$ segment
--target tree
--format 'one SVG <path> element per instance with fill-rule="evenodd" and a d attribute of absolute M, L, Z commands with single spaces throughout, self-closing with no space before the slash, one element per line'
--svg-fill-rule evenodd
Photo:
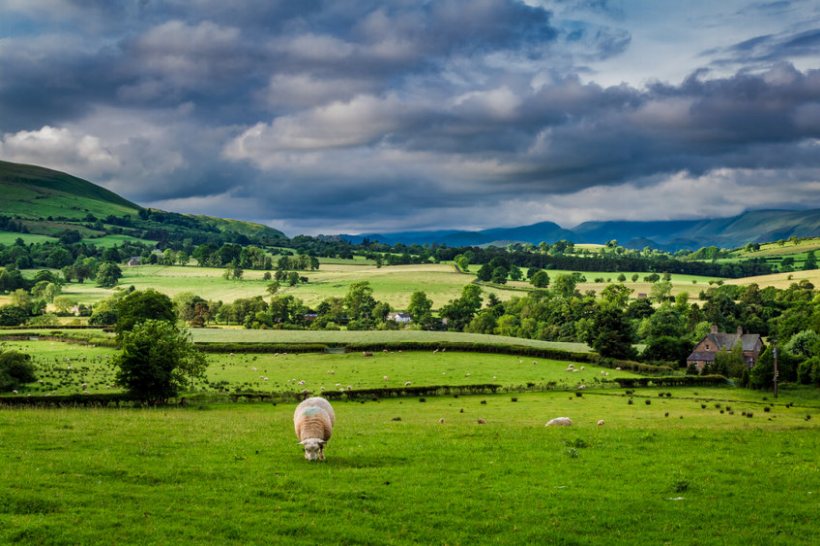
<path fill-rule="evenodd" d="M 0 306 L 0 326 L 17 326 L 22 324 L 27 320 L 29 315 L 26 310 L 16 306 L 10 305 Z"/>
<path fill-rule="evenodd" d="M 418 325 L 423 329 L 427 329 L 431 326 L 433 321 L 432 312 L 433 301 L 427 297 L 426 293 L 422 291 L 416 291 L 411 294 L 409 305 L 407 309 L 414 323 Z"/>
<path fill-rule="evenodd" d="M 96 275 L 97 286 L 107 288 L 111 288 L 117 285 L 118 281 L 122 276 L 122 271 L 116 263 L 112 262 L 103 262 L 97 270 L 97 277 Z"/>
<path fill-rule="evenodd" d="M 645 361 L 656 362 L 671 361 L 682 367 L 686 366 L 687 358 L 691 352 L 694 344 L 688 340 L 669 336 L 660 336 L 652 339 L 643 352 L 642 357 Z"/>
<path fill-rule="evenodd" d="M 36 381 L 36 378 L 30 356 L 16 351 L 0 351 L 0 392 L 7 392 L 18 388 L 24 384 Z"/>
<path fill-rule="evenodd" d="M 205 358 L 194 346 L 187 332 L 178 330 L 174 324 L 160 320 L 147 320 L 136 325 L 123 335 L 121 352 L 115 359 L 115 364 L 119 369 L 117 376 L 118 382 L 126 388 L 129 394 L 153 405 L 163 403 L 175 396 L 194 379 L 203 377 L 207 364 Z"/>
<path fill-rule="evenodd" d="M 553 285 L 553 289 L 560 295 L 565 298 L 569 298 L 575 295 L 577 281 L 575 276 L 570 274 L 561 274 L 557 276 Z"/>
<path fill-rule="evenodd" d="M 347 309 L 350 320 L 370 320 L 372 313 L 377 301 L 372 297 L 373 290 L 368 281 L 360 281 L 350 285 L 348 292 L 345 298 L 345 305 Z"/>
<path fill-rule="evenodd" d="M 813 270 L 818 268 L 816 256 L 814 251 L 809 251 L 805 260 L 803 270 Z"/>
<path fill-rule="evenodd" d="M 667 281 L 661 281 L 655 283 L 651 288 L 650 295 L 653 300 L 657 303 L 667 302 L 671 294 L 672 286 L 671 282 Z"/>
<path fill-rule="evenodd" d="M 493 269 L 491 276 L 491 282 L 498 284 L 506 284 L 507 282 L 508 270 L 501 266 L 500 266 Z"/>
<path fill-rule="evenodd" d="M 169 297 L 152 289 L 141 291 L 132 292 L 120 300 L 116 306 L 117 321 L 114 329 L 120 336 L 124 332 L 132 330 L 139 323 L 150 319 L 164 321 L 174 324 L 177 318 L 173 303 Z"/>
<path fill-rule="evenodd" d="M 605 303 L 621 309 L 625 308 L 628 302 L 628 299 L 633 290 L 624 286 L 623 284 L 610 284 L 601 291 L 601 296 Z"/>
<path fill-rule="evenodd" d="M 441 308 L 441 317 L 447 320 L 447 325 L 448 329 L 458 331 L 463 331 L 466 325 L 469 324 L 481 306 L 482 301 L 481 294 L 481 288 L 475 284 L 465 285 L 462 291 L 461 297 L 450 301 Z"/>
<path fill-rule="evenodd" d="M 602 305 L 595 314 L 591 326 L 587 332 L 586 341 L 591 347 L 603 357 L 620 358 L 632 358 L 636 355 L 633 347 L 634 337 L 629 321 L 623 311 L 611 305 Z"/>
<path fill-rule="evenodd" d="M 266 292 L 271 295 L 275 295 L 278 291 L 280 289 L 280 285 L 279 281 L 273 281 L 266 286 Z"/>
<path fill-rule="evenodd" d="M 491 280 L 493 276 L 493 268 L 488 264 L 484 264 L 478 269 L 477 276 L 478 280 L 486 282 Z"/>
<path fill-rule="evenodd" d="M 546 288 L 549 286 L 550 280 L 548 273 L 544 270 L 538 270 L 532 275 L 530 280 L 532 285 L 537 288 Z"/>

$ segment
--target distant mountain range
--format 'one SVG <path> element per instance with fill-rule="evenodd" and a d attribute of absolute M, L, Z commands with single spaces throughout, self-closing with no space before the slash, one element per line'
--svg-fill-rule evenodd
<path fill-rule="evenodd" d="M 96 237 L 112 231 L 154 240 L 167 237 L 199 239 L 221 233 L 222 239 L 254 242 L 260 244 L 278 244 L 288 240 L 283 233 L 267 226 L 242 221 L 145 209 L 95 184 L 68 174 L 37 166 L 0 161 L 0 215 L 18 219 L 30 233 L 52 235 L 69 228 L 80 230 L 84 236 Z M 605 243 L 613 239 L 630 248 L 695 249 L 705 246 L 738 247 L 750 242 L 767 242 L 796 236 L 801 237 L 820 236 L 820 209 L 802 211 L 768 210 L 750 211 L 730 218 L 664 221 L 600 221 L 584 223 L 568 230 L 551 221 L 524 226 L 473 231 L 448 230 L 342 235 L 347 240 L 359 242 L 366 238 L 393 244 L 444 244 L 452 247 L 496 244 L 500 246 L 515 242 L 550 243 L 563 239 L 577 243 Z M 113 221 L 126 216 L 131 219 L 126 223 Z"/>
<path fill-rule="evenodd" d="M 380 234 L 376 233 L 342 236 L 353 242 L 359 242 L 366 238 L 392 244 L 444 244 L 448 246 L 477 246 L 495 244 L 500 246 L 515 242 L 523 242 L 537 244 L 543 241 L 549 243 L 562 239 L 578 243 L 594 243 L 603 244 L 615 239 L 619 244 L 631 248 L 642 248 L 646 246 L 668 250 L 693 249 L 709 246 L 732 248 L 751 242 L 764 242 L 784 239 L 794 236 L 803 237 L 820 236 L 820 209 L 800 211 L 774 210 L 757 210 L 726 218 L 695 220 L 649 221 L 603 221 L 585 222 L 572 229 L 566 229 L 552 222 L 543 222 L 519 227 L 495 228 L 478 231 L 412 231 Z"/>

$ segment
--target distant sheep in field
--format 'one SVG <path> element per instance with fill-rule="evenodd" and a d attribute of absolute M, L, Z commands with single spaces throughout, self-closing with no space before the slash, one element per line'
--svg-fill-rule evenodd
<path fill-rule="evenodd" d="M 544 426 L 550 427 L 553 426 L 572 426 L 573 422 L 569 417 L 560 417 L 552 419 Z"/>
<path fill-rule="evenodd" d="M 385 375 L 384 377 L 383 375 L 383 381 L 387 382 L 388 380 L 389 382 L 389 377 Z"/>
<path fill-rule="evenodd" d="M 443 418 L 440 418 L 438 422 L 440 423 L 438 424 L 444 424 L 445 422 L 445 418 L 441 417 Z"/>
<path fill-rule="evenodd" d="M 367 357 L 373 357 L 373 353 L 372 352 L 364 351 L 362 352 L 362 356 Z"/>
<path fill-rule="evenodd" d="M 604 426 L 605 422 L 603 419 L 601 419 L 597 421 L 597 426 L 599 427 Z"/>
<path fill-rule="evenodd" d="M 411 386 L 412 382 L 410 381 L 405 381 L 404 386 L 407 387 Z"/>
<path fill-rule="evenodd" d="M 486 424 L 487 421 L 485 419 L 481 418 L 480 417 L 477 421 L 477 424 Z"/>
<path fill-rule="evenodd" d="M 335 413 L 328 401 L 320 397 L 311 397 L 301 402 L 296 408 L 294 415 L 294 426 L 296 435 L 299 440 L 299 444 L 303 446 L 306 460 L 313 461 L 325 461 L 324 447 L 331 437 L 335 419 Z"/>

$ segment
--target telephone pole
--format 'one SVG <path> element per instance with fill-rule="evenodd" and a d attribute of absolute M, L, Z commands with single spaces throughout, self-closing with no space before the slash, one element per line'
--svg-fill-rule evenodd
<path fill-rule="evenodd" d="M 775 400 L 778 396 L 778 351 L 776 343 L 776 339 L 773 339 L 773 393 Z"/>

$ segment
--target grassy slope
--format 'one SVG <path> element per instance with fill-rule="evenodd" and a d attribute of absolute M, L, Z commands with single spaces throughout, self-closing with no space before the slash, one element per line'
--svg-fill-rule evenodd
<path fill-rule="evenodd" d="M 199 409 L 127 410 L 0 410 L 0 489 L 0 543 L 166 544 L 185 543 L 254 544 L 434 544 L 514 543 L 519 544 L 811 544 L 815 541 L 820 481 L 816 455 L 820 449 L 820 414 L 815 400 L 813 408 L 776 406 L 769 421 L 762 412 L 759 395 L 716 388 L 700 395 L 733 400 L 735 415 L 722 414 L 710 404 L 705 411 L 693 391 L 677 390 L 673 399 L 659 399 L 649 390 L 653 405 L 627 405 L 624 397 L 587 394 L 580 400 L 562 393 L 524 394 L 513 404 L 506 395 L 431 399 L 424 404 L 406 399 L 367 404 L 335 402 L 337 421 L 324 464 L 308 464 L 301 456 L 292 428 L 293 405 L 223 405 Z M 566 429 L 544 428 L 545 421 L 559 415 L 571 416 L 577 425 Z M 608 423 L 599 429 L 594 423 L 602 416 Z M 808 423 L 802 419 L 807 412 L 816 416 Z M 753 409 L 753 420 L 739 415 Z"/>
<path fill-rule="evenodd" d="M 792 273 L 782 273 L 737 279 L 726 280 L 726 284 L 748 285 L 754 283 L 758 284 L 761 287 L 771 286 L 782 289 L 788 288 L 792 284 L 804 279 L 809 281 L 816 286 L 820 286 L 820 270 L 814 270 L 810 271 L 796 271 Z"/>
<path fill-rule="evenodd" d="M 91 213 L 98 217 L 112 215 L 136 214 L 139 207 L 114 193 L 79 178 L 57 171 L 36 166 L 18 164 L 0 161 L 0 190 L 5 198 L 0 213 L 34 219 L 55 216 L 80 219 Z"/>

